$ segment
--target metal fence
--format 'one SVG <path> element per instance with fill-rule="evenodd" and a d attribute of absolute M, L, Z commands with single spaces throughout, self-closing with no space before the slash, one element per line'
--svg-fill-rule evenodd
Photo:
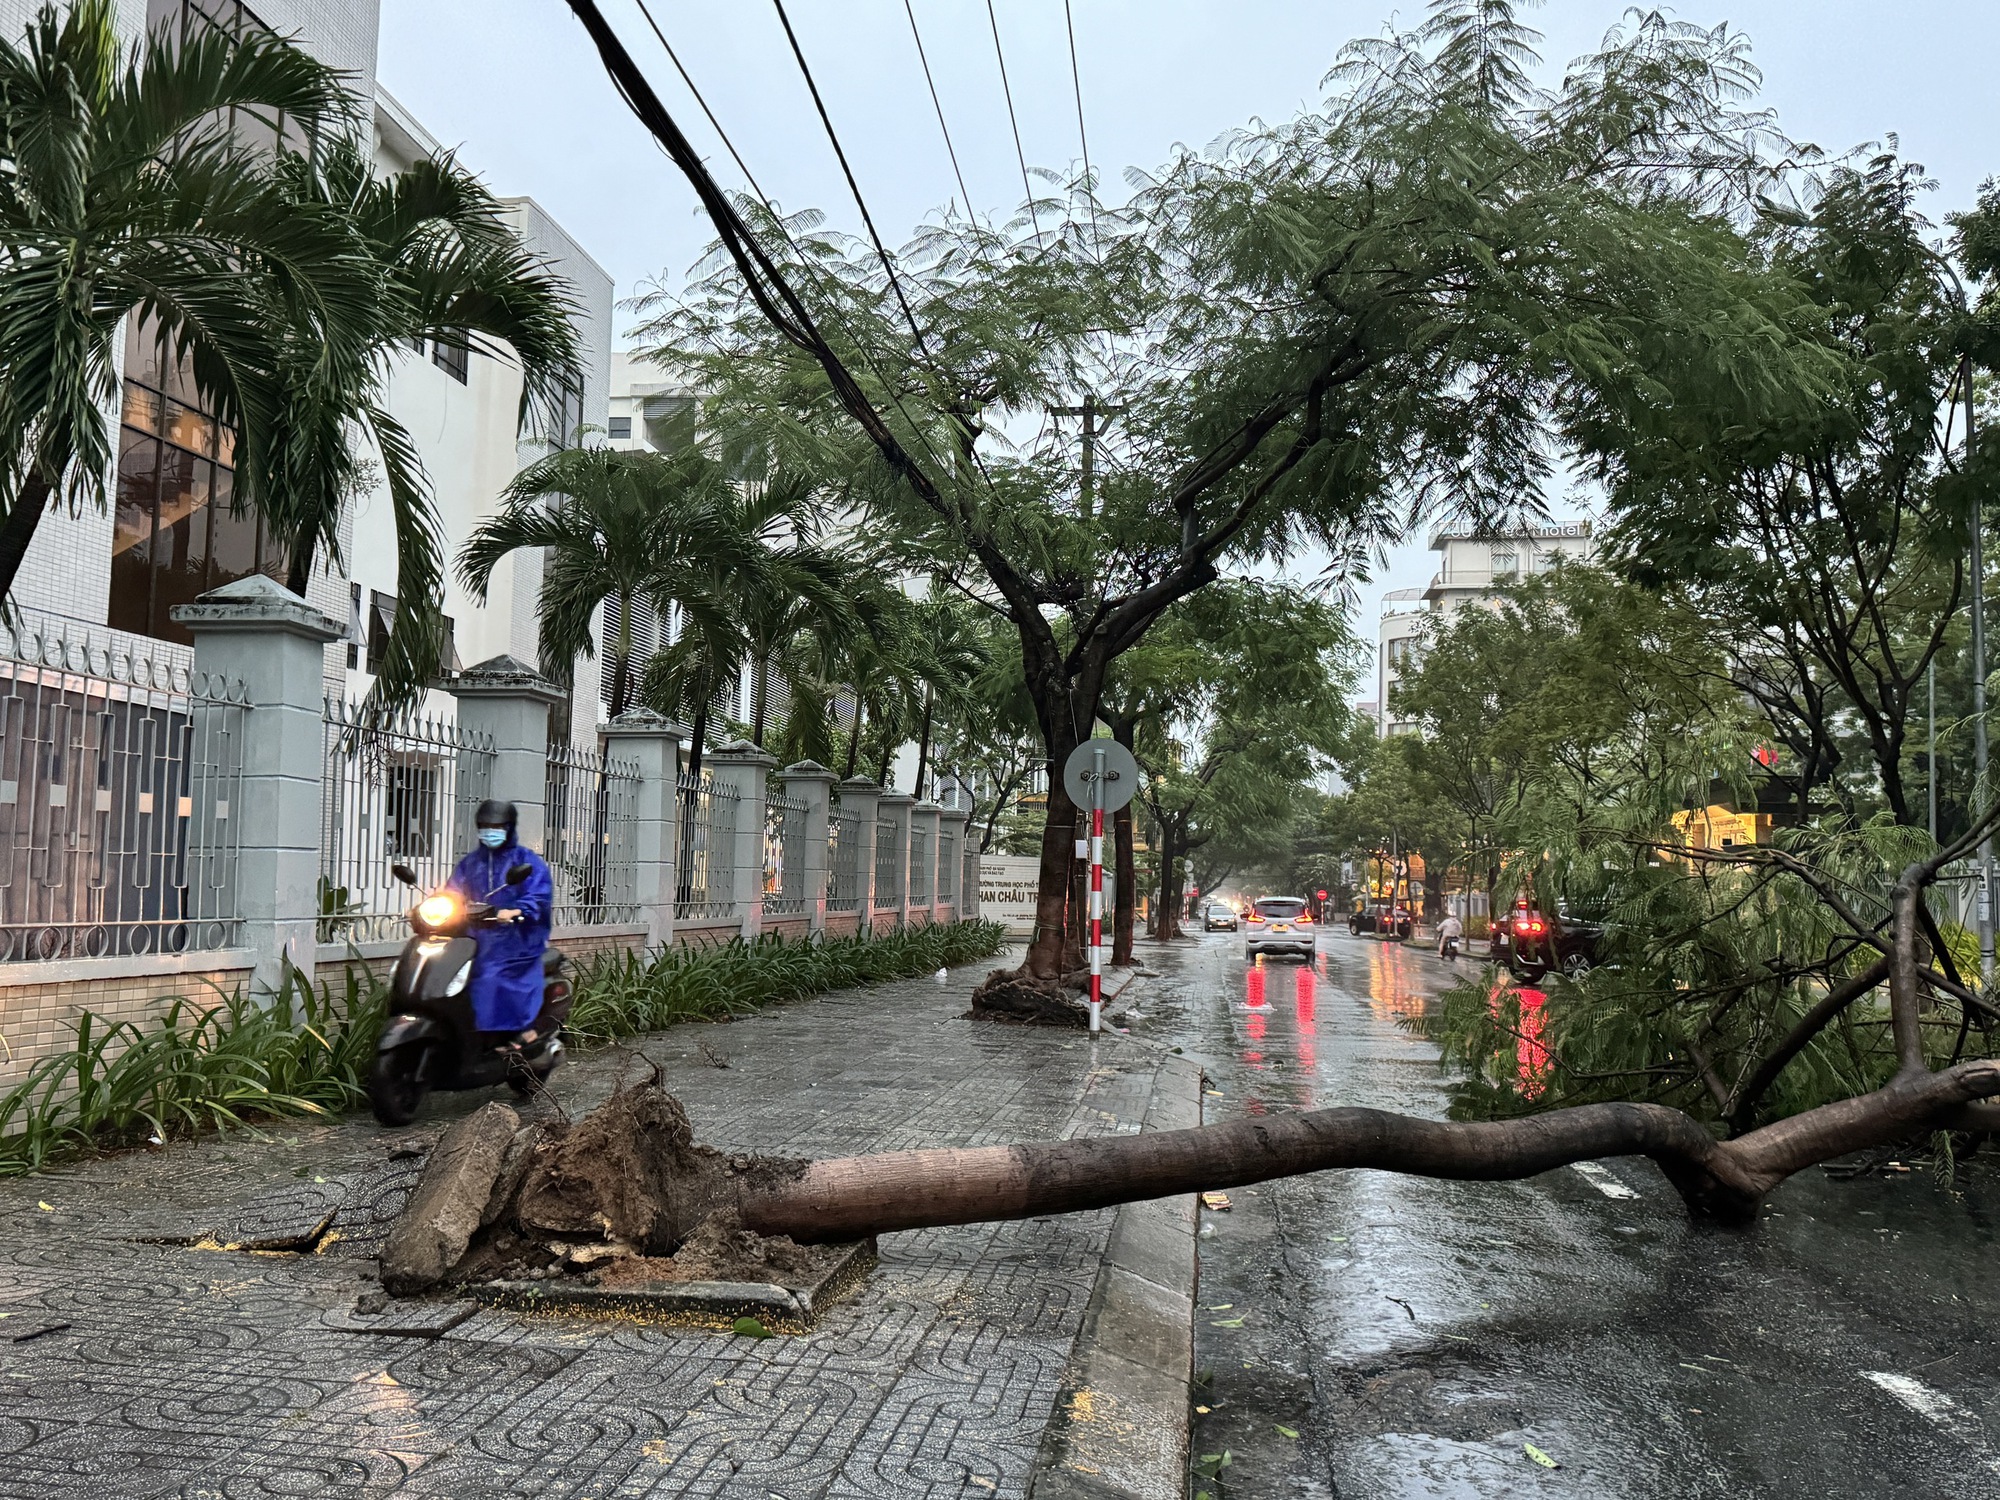
<path fill-rule="evenodd" d="M 774 791 L 767 793 L 763 844 L 762 905 L 765 916 L 799 915 L 805 913 L 805 863 L 806 804 L 799 798 Z"/>
<path fill-rule="evenodd" d="M 739 798 L 735 793 L 715 784 L 708 776 L 683 774 L 679 779 L 677 803 L 679 840 L 676 879 L 675 918 L 679 921 L 731 918 L 738 915 L 735 893 L 735 855 Z"/>
<path fill-rule="evenodd" d="M 899 908 L 904 904 L 903 870 L 898 825 L 892 820 L 878 819 L 876 826 L 874 889 L 874 902 L 877 907 L 893 906 Z"/>
<path fill-rule="evenodd" d="M 415 894 L 390 874 L 393 863 L 410 865 L 426 890 L 447 880 L 458 854 L 472 846 L 474 810 L 489 794 L 495 756 L 491 740 L 450 722 L 409 713 L 387 716 L 363 713 L 359 705 L 330 696 L 324 701 L 324 769 L 321 806 L 319 941 L 367 941 L 399 936 Z"/>
<path fill-rule="evenodd" d="M 19 619 L 0 629 L 0 961 L 34 961 L 223 948 L 240 935 L 235 879 L 240 836 L 243 727 L 248 705 L 243 684 L 194 673 L 172 648 L 153 642 L 154 650 L 94 637 L 76 625 Z"/>
<path fill-rule="evenodd" d="M 555 925 L 595 925 L 636 922 L 640 916 L 636 895 L 636 812 L 641 779 L 639 767 L 572 744 L 550 744 L 546 785 L 544 854 L 555 882 Z"/>
<path fill-rule="evenodd" d="M 938 838 L 936 905 L 956 904 L 956 883 L 959 866 L 957 851 L 958 839 L 950 829 L 941 827 Z"/>
<path fill-rule="evenodd" d="M 978 849 L 968 837 L 961 861 L 959 889 L 960 893 L 959 907 L 962 914 L 978 915 L 979 879 L 980 858 Z"/>
<path fill-rule="evenodd" d="M 929 907 L 932 903 L 930 848 L 930 830 L 912 827 L 909 837 L 909 903 L 914 906 Z"/>
<path fill-rule="evenodd" d="M 829 868 L 827 907 L 830 912 L 846 912 L 858 910 L 866 893 L 866 873 L 860 865 L 860 851 L 863 840 L 862 818 L 835 808 L 829 818 Z"/>

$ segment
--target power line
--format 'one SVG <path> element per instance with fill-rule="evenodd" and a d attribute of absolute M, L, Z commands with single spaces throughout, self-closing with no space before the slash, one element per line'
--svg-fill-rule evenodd
<path fill-rule="evenodd" d="M 911 0 L 904 0 L 907 15 L 941 131 L 966 210 L 968 218 L 976 224 L 973 201 L 965 183 L 921 37 Z"/>
<path fill-rule="evenodd" d="M 1098 240 L 1095 186 L 1090 162 L 1080 81 L 1080 75 L 1070 0 L 1064 0 L 1066 26 L 1072 69 L 1073 87 L 1086 184 L 1090 197 L 1093 243 Z"/>
<path fill-rule="evenodd" d="M 990 26 L 995 46 L 1005 100 L 1025 193 L 1038 245 L 1043 238 L 1034 196 L 1030 182 L 1016 113 L 992 0 L 986 0 Z"/>
<path fill-rule="evenodd" d="M 776 211 L 712 110 L 650 11 L 645 0 L 636 0 L 638 8 L 692 95 L 748 183 L 767 210 L 776 218 Z"/>
<path fill-rule="evenodd" d="M 787 14 L 782 0 L 772 0 L 825 130 L 893 291 L 919 348 L 925 348 L 926 341 L 912 310 L 894 266 L 874 223 Z"/>

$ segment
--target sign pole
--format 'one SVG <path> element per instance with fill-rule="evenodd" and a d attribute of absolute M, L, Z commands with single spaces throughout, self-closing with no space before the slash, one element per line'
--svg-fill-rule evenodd
<path fill-rule="evenodd" d="M 1089 899 L 1090 951 L 1089 1031 L 1094 1036 L 1101 1030 L 1102 974 L 1103 855 L 1105 760 L 1104 750 L 1096 749 L 1093 753 L 1092 786 L 1092 826 L 1089 850 L 1090 895 Z"/>

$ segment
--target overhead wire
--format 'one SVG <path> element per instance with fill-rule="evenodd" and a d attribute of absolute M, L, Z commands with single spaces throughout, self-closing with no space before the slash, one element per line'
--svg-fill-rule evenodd
<path fill-rule="evenodd" d="M 1073 88 L 1086 186 L 1089 193 L 1093 243 L 1101 250 L 1098 228 L 1095 183 L 1090 161 L 1080 80 L 1080 70 L 1075 39 L 1071 0 L 1064 0 L 1065 19 L 1072 70 Z"/>
<path fill-rule="evenodd" d="M 892 260 L 876 227 L 786 11 L 782 0 L 772 0 L 793 53 L 874 247 L 887 275 L 889 283 L 919 349 L 927 348 L 926 338 L 918 324 Z"/>
<path fill-rule="evenodd" d="M 743 159 L 651 12 L 645 0 L 635 0 L 639 10 L 693 97 L 746 181 L 767 210 L 776 218 L 776 210 Z"/>
<path fill-rule="evenodd" d="M 966 211 L 968 219 L 976 223 L 973 202 L 965 181 L 946 120 L 915 15 L 912 0 L 904 0 L 907 16 L 941 132 Z"/>
<path fill-rule="evenodd" d="M 1043 241 L 1033 190 L 1030 183 L 1020 132 L 994 6 L 992 0 L 985 0 L 1008 113 L 1024 190 L 1038 245 Z"/>

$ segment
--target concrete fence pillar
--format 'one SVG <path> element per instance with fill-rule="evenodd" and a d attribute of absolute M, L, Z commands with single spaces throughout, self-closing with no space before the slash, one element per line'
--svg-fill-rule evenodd
<path fill-rule="evenodd" d="M 829 834 L 834 773 L 809 759 L 787 767 L 779 774 L 786 794 L 799 800 L 804 806 L 802 839 L 804 908 L 813 933 L 823 933 L 826 927 L 828 886 L 831 872 Z"/>
<path fill-rule="evenodd" d="M 874 882 L 877 812 L 881 791 L 872 780 L 863 775 L 838 781 L 833 790 L 842 815 L 849 819 L 854 845 L 851 866 L 856 887 L 857 934 L 865 934 L 871 930 L 875 905 Z M 847 855 L 842 855 L 842 863 L 848 863 Z"/>
<path fill-rule="evenodd" d="M 907 925 L 910 907 L 909 886 L 909 852 L 912 812 L 916 799 L 909 793 L 886 791 L 880 795 L 877 805 L 877 840 L 887 837 L 894 852 L 894 873 L 891 888 L 885 892 L 878 877 L 873 910 L 877 916 L 890 912 L 894 912 L 898 928 Z M 881 852 L 878 847 L 878 871 Z"/>
<path fill-rule="evenodd" d="M 934 803 L 923 801 L 914 804 L 910 810 L 912 848 L 916 846 L 920 836 L 926 851 L 925 868 L 921 871 L 911 868 L 909 875 L 908 907 L 912 910 L 923 909 L 931 913 L 929 920 L 935 920 L 936 894 L 939 887 L 938 874 L 939 837 L 941 808 Z"/>
<path fill-rule="evenodd" d="M 640 777 L 635 810 L 635 899 L 647 928 L 647 946 L 661 949 L 672 943 L 677 877 L 677 842 L 680 828 L 678 784 L 683 746 L 689 730 L 650 709 L 639 707 L 627 710 L 600 729 L 607 755 L 637 765 Z"/>
<path fill-rule="evenodd" d="M 971 901 L 965 888 L 967 841 L 970 813 L 966 809 L 944 808 L 940 815 L 940 846 L 949 837 L 953 864 L 949 879 L 952 892 L 952 915 L 955 921 L 970 915 Z M 939 888 L 944 888 L 945 875 L 943 863 L 939 861 Z"/>
<path fill-rule="evenodd" d="M 239 919 L 240 943 L 258 954 L 252 983 L 268 989 L 278 985 L 286 959 L 311 975 L 315 964 L 324 766 L 324 645 L 344 634 L 344 627 L 267 577 L 253 574 L 170 611 L 195 636 L 194 670 L 242 683 L 248 710 L 242 714 L 241 779 L 235 806 L 207 809 L 207 815 L 233 823 L 237 831 L 231 871 L 194 873 L 194 880 L 218 883 L 230 894 Z"/>
<path fill-rule="evenodd" d="M 729 743 L 707 757 L 705 764 L 715 785 L 736 795 L 736 826 L 733 859 L 733 896 L 740 916 L 742 936 L 753 941 L 762 931 L 767 778 L 776 765 L 776 758 L 756 748 L 750 741 L 740 740 Z"/>
<path fill-rule="evenodd" d="M 449 690 L 457 697 L 460 728 L 490 737 L 496 752 L 487 796 L 516 805 L 518 838 L 523 844 L 542 852 L 546 847 L 550 710 L 564 701 L 564 694 L 535 670 L 511 656 L 503 655 L 488 659 L 463 672 Z"/>

